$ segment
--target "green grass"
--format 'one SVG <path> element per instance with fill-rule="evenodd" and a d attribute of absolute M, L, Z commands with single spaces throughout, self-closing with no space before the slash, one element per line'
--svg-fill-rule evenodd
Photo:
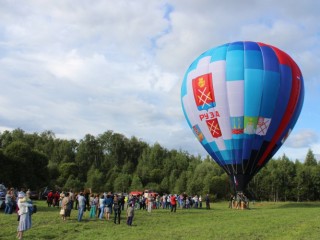
<path fill-rule="evenodd" d="M 125 223 L 125 213 L 122 211 L 122 221 L 120 225 L 115 225 L 112 221 L 88 220 L 88 211 L 84 216 L 84 221 L 80 223 L 76 221 L 77 211 L 73 210 L 71 214 L 71 219 L 63 222 L 59 216 L 59 208 L 47 208 L 44 201 L 37 201 L 38 211 L 33 217 L 33 227 L 24 233 L 24 239 L 62 239 L 66 240 L 117 239 L 125 240 L 136 239 L 140 240 L 145 239 L 151 240 L 164 239 L 190 240 L 201 239 L 248 239 L 252 240 L 265 239 L 286 239 L 290 240 L 295 239 L 320 239 L 320 203 L 270 203 L 266 202 L 251 204 L 251 210 L 240 210 L 228 209 L 228 203 L 224 202 L 220 203 L 212 203 L 211 210 L 201 209 L 178 209 L 176 213 L 171 213 L 167 210 L 153 210 L 152 214 L 145 211 L 135 210 L 134 226 L 128 227 Z M 16 214 L 6 215 L 1 210 L 0 215 L 0 239 L 15 239 L 18 222 Z"/>

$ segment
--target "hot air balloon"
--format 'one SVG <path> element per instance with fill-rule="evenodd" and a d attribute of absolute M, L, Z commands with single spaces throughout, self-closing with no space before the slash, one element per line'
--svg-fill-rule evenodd
<path fill-rule="evenodd" d="M 208 50 L 195 59 L 187 70 L 182 83 L 181 92 L 182 109 L 188 124 L 199 141 L 208 153 L 229 176 L 236 192 L 242 192 L 253 177 L 272 157 L 285 141 L 296 123 L 302 108 L 304 96 L 304 86 L 302 74 L 298 66 L 290 56 L 276 47 L 259 42 L 240 41 L 222 45 Z"/>

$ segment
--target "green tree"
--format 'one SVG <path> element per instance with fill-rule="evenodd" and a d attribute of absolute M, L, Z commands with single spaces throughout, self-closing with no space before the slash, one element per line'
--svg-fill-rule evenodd
<path fill-rule="evenodd" d="M 151 182 L 155 182 L 159 184 L 161 181 L 163 177 L 163 171 L 160 169 L 156 168 L 154 169 L 150 169 L 149 179 Z"/>
<path fill-rule="evenodd" d="M 136 169 L 136 173 L 139 177 L 143 185 L 145 185 L 149 182 L 150 178 L 150 169 L 152 169 L 149 165 L 149 157 L 151 149 L 149 147 L 144 149 L 141 156 L 140 156 L 138 164 Z"/>
<path fill-rule="evenodd" d="M 11 162 L 12 161 L 9 161 L 3 152 L 2 148 L 1 150 L 0 148 L 0 164 L 1 168 L 0 175 L 0 182 L 3 183 L 7 183 L 11 185 L 12 184 L 10 178 L 13 176 L 14 172 L 14 167 Z"/>
<path fill-rule="evenodd" d="M 147 143 L 144 142 L 139 140 L 135 137 L 133 135 L 127 145 L 128 152 L 127 155 L 127 159 L 133 166 L 137 166 L 139 158 L 141 155 L 144 149 L 148 146 Z"/>
<path fill-rule="evenodd" d="M 87 173 L 89 169 L 93 166 L 98 169 L 100 169 L 102 160 L 103 160 L 103 155 L 101 146 L 94 136 L 88 134 L 84 137 L 85 138 L 81 140 L 77 149 L 77 154 L 75 160 L 76 163 L 78 167 L 78 174 L 77 176 L 81 182 L 86 182 L 87 180 Z"/>
<path fill-rule="evenodd" d="M 59 165 L 55 165 L 58 167 L 59 175 L 57 182 L 58 185 L 60 186 L 64 186 L 66 182 L 71 175 L 76 176 L 77 174 L 78 168 L 76 164 L 74 162 L 72 163 L 66 162 L 68 163 L 62 163 Z"/>
<path fill-rule="evenodd" d="M 122 171 L 122 173 L 131 175 L 134 174 L 135 170 L 135 165 L 131 162 L 126 162 L 122 167 L 121 173 Z"/>
<path fill-rule="evenodd" d="M 193 174 L 192 179 L 193 185 L 192 183 L 193 188 L 193 192 L 190 192 L 190 193 L 199 195 L 205 193 L 210 193 L 206 191 L 206 190 L 210 189 L 209 184 L 211 184 L 208 180 L 209 179 L 212 179 L 214 176 L 214 166 L 212 162 L 213 161 L 204 161 L 197 165 Z M 203 181 L 207 178 L 207 183 L 206 181 Z M 205 186 L 205 182 L 207 184 L 207 186 Z M 207 177 L 207 176 L 209 176 L 208 179 Z"/>
<path fill-rule="evenodd" d="M 137 191 L 135 190 L 143 191 L 143 186 L 141 181 L 139 177 L 140 176 L 134 175 L 133 175 L 131 184 L 130 189 L 132 191 Z"/>
<path fill-rule="evenodd" d="M 320 199 L 320 165 L 315 165 L 311 170 L 311 177 L 313 185 L 312 186 L 312 191 L 311 189 L 313 196 L 313 200 L 315 201 Z"/>
<path fill-rule="evenodd" d="M 159 184 L 153 182 L 149 182 L 145 187 L 145 189 L 151 190 L 157 192 L 159 192 L 160 191 L 159 186 Z"/>
<path fill-rule="evenodd" d="M 179 176 L 175 183 L 174 190 L 173 192 L 179 194 L 185 192 L 187 188 L 187 176 L 186 171 L 183 171 Z"/>
<path fill-rule="evenodd" d="M 63 162 L 66 163 L 73 163 L 75 162 L 75 158 L 78 145 L 78 143 L 74 140 L 66 140 L 56 139 L 54 142 L 54 147 L 51 158 L 51 161 L 58 163 L 58 164 Z"/>
<path fill-rule="evenodd" d="M 51 131 L 48 131 L 50 130 L 42 132 L 37 138 L 37 135 L 35 135 L 36 142 L 35 142 L 33 147 L 31 144 L 31 148 L 32 147 L 41 152 L 42 152 L 47 155 L 49 159 L 51 158 L 54 148 L 55 134 Z"/>
<path fill-rule="evenodd" d="M 216 200 L 217 199 L 224 199 L 227 197 L 228 191 L 227 185 L 229 184 L 229 177 L 226 175 L 228 174 L 224 174 L 220 176 L 213 176 L 211 179 L 212 183 L 210 188 L 210 192 L 208 192 L 206 193 L 214 194 Z"/>
<path fill-rule="evenodd" d="M 105 178 L 103 174 L 100 170 L 95 168 L 92 166 L 88 172 L 87 181 L 85 185 L 86 188 L 92 188 L 90 189 L 94 192 L 101 192 L 105 190 L 103 188 L 105 183 Z"/>
<path fill-rule="evenodd" d="M 280 181 L 281 173 L 279 169 L 278 168 L 278 164 L 276 160 L 272 159 L 271 159 L 256 175 L 253 179 L 253 181 L 251 181 L 250 186 L 255 186 L 254 191 L 256 194 L 258 198 L 272 201 L 276 201 L 278 200 L 278 196 L 280 189 L 281 184 Z"/>
<path fill-rule="evenodd" d="M 37 150 L 32 150 L 31 153 L 31 157 L 28 162 L 31 166 L 30 165 L 29 182 L 28 187 L 35 190 L 38 190 L 43 187 L 47 186 L 48 182 L 49 182 L 48 175 L 48 167 L 47 169 L 48 161 L 48 156 L 43 153 Z"/>
<path fill-rule="evenodd" d="M 48 185 L 52 187 L 53 186 L 57 185 L 57 180 L 58 180 L 60 176 L 59 165 L 56 163 L 50 162 L 50 160 L 47 167 L 48 171 L 48 175 L 47 179 L 50 181 L 48 181 Z"/>
<path fill-rule="evenodd" d="M 4 131 L 4 132 L 0 134 L 0 145 L 2 149 L 3 147 L 3 149 L 7 147 L 13 140 L 11 132 L 7 130 Z"/>
<path fill-rule="evenodd" d="M 302 184 L 303 188 L 305 191 L 304 199 L 309 201 L 313 201 L 317 199 L 318 193 L 317 185 L 319 177 L 319 176 L 316 175 L 320 172 L 317 171 L 317 164 L 316 166 L 304 165 L 301 172 L 300 173 L 301 177 L 303 180 Z"/>
<path fill-rule="evenodd" d="M 280 191 L 279 196 L 280 200 L 287 201 L 289 197 L 291 200 L 294 196 L 294 191 L 295 187 L 294 180 L 294 176 L 296 175 L 296 171 L 295 166 L 293 162 L 289 160 L 289 159 L 285 154 L 277 161 L 278 163 L 279 177 L 278 182 L 279 180 L 279 189 Z"/>
<path fill-rule="evenodd" d="M 73 191 L 78 192 L 83 190 L 84 186 L 82 182 L 77 178 L 76 178 L 72 175 L 70 175 L 63 187 L 66 190 L 72 189 Z"/>
<path fill-rule="evenodd" d="M 12 186 L 27 187 L 30 183 L 29 176 L 33 171 L 32 166 L 29 161 L 32 157 L 32 150 L 29 145 L 23 142 L 19 141 L 14 141 L 8 145 L 4 150 L 4 154 L 5 154 L 10 164 L 7 169 L 6 169 L 9 174 L 10 180 L 9 184 Z"/>
<path fill-rule="evenodd" d="M 307 166 L 315 166 L 317 165 L 317 161 L 314 155 L 312 150 L 310 149 L 309 149 L 307 154 L 305 160 L 304 164 Z"/>
<path fill-rule="evenodd" d="M 129 141 L 124 135 L 117 133 L 113 133 L 113 131 L 108 131 L 98 136 L 98 140 L 102 148 L 103 153 L 106 157 L 107 162 L 103 165 L 106 167 L 111 167 L 115 166 L 120 167 L 127 161 L 128 157 L 128 151 Z"/>
<path fill-rule="evenodd" d="M 12 140 L 13 141 L 20 142 L 18 141 L 22 142 L 25 142 L 25 134 L 24 130 L 23 130 L 19 128 L 17 129 L 16 129 L 11 132 Z"/>
<path fill-rule="evenodd" d="M 120 192 L 124 193 L 129 191 L 130 182 L 131 180 L 131 176 L 127 174 L 124 174 L 120 173 L 114 181 L 114 191 Z"/>

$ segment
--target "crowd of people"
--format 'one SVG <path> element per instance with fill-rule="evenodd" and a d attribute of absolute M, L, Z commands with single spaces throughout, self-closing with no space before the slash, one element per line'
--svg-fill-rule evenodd
<path fill-rule="evenodd" d="M 51 192 L 52 194 L 49 193 L 47 199 L 48 207 L 60 207 L 60 214 L 64 222 L 70 215 L 73 208 L 78 211 L 77 219 L 80 223 L 83 219 L 84 212 L 89 211 L 89 219 L 93 219 L 97 218 L 103 220 L 103 219 L 110 220 L 111 213 L 113 215 L 115 224 L 120 224 L 121 212 L 125 210 L 127 211 L 127 225 L 132 226 L 132 224 L 134 213 L 134 197 L 131 198 L 126 201 L 125 196 L 121 194 L 106 193 L 96 194 L 88 192 L 73 193 L 72 190 L 68 192 L 55 193 Z M 126 203 L 126 210 L 125 207 L 125 201 Z"/>
<path fill-rule="evenodd" d="M 113 220 L 115 224 L 120 224 L 121 214 L 124 210 L 126 213 L 127 225 L 131 226 L 133 221 L 135 210 L 145 210 L 150 212 L 154 209 L 168 209 L 172 212 L 176 212 L 177 208 L 185 209 L 196 208 L 202 208 L 204 201 L 206 209 L 210 209 L 210 201 L 208 193 L 203 200 L 201 195 L 189 196 L 185 193 L 179 195 L 175 194 L 165 194 L 161 196 L 155 193 L 151 193 L 135 195 L 115 194 L 111 192 L 106 193 L 95 194 L 89 191 L 84 191 L 79 193 L 75 193 L 71 190 L 67 192 L 64 191 L 60 193 L 57 190 L 56 192 L 50 191 L 47 197 L 47 201 L 48 207 L 60 207 L 60 214 L 63 221 L 70 217 L 72 209 L 78 210 L 77 219 L 80 223 L 83 218 L 84 212 L 88 211 L 89 219 L 110 220 L 111 215 L 113 215 Z"/>
<path fill-rule="evenodd" d="M 151 194 L 148 198 L 144 195 L 137 196 L 135 203 L 135 208 L 138 209 L 142 209 L 146 210 L 151 211 L 151 209 L 160 209 L 158 208 L 166 209 L 170 209 L 175 212 L 177 208 L 177 207 L 183 209 L 198 208 L 202 208 L 203 206 L 203 201 L 205 201 L 206 207 L 208 209 L 210 209 L 210 201 L 208 193 L 205 198 L 204 200 L 201 195 L 199 195 L 189 196 L 185 193 L 179 195 L 175 194 L 171 194 L 157 195 L 159 194 L 153 195 Z"/>
<path fill-rule="evenodd" d="M 210 209 L 210 202 L 209 195 L 206 195 L 204 200 L 201 195 L 189 196 L 185 193 L 179 195 L 175 194 L 165 194 L 161 196 L 158 194 L 153 193 L 136 195 L 116 194 L 111 192 L 105 193 L 95 194 L 90 191 L 86 191 L 75 193 L 71 190 L 69 191 L 49 191 L 47 198 L 47 207 L 56 207 L 60 209 L 60 215 L 63 221 L 65 221 L 71 217 L 72 209 L 77 210 L 77 221 L 82 222 L 85 211 L 89 211 L 88 218 L 90 219 L 111 220 L 111 215 L 115 224 L 120 224 L 121 217 L 121 213 L 125 211 L 126 213 L 126 223 L 128 226 L 132 226 L 134 217 L 134 212 L 137 210 L 145 210 L 150 212 L 154 209 L 167 209 L 172 212 L 176 212 L 177 208 L 185 209 L 196 208 L 202 208 L 204 202 L 206 209 Z M 4 213 L 7 214 L 17 213 L 19 222 L 17 230 L 17 238 L 22 240 L 23 232 L 31 228 L 32 224 L 31 218 L 32 212 L 32 201 L 30 198 L 30 190 L 26 191 L 23 189 L 17 193 L 13 188 L 6 191 L 5 202 L 5 208 Z"/>

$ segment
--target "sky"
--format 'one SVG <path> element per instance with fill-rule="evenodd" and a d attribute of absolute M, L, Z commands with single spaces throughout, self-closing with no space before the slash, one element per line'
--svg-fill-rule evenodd
<path fill-rule="evenodd" d="M 87 133 L 96 136 L 110 130 L 122 134 L 129 138 L 134 136 L 150 144 L 158 143 L 170 150 L 177 149 L 196 155 L 206 156 L 206 153 L 188 126 L 183 114 L 180 97 L 181 84 L 185 73 L 192 61 L 206 50 L 229 42 L 242 41 L 252 41 L 263 42 L 277 47 L 289 54 L 298 64 L 303 74 L 305 86 L 305 94 L 304 105 L 296 125 L 288 139 L 274 157 L 285 155 L 292 160 L 304 160 L 309 148 L 316 156 L 320 155 L 320 107 L 320 81 L 319 77 L 320 55 L 320 1 L 312 0 L 296 1 L 286 0 L 244 1 L 190 0 L 120 0 L 114 1 L 92 0 L 28 0 L 22 1 L 0 0 L 0 132 L 19 128 L 28 133 L 39 133 L 49 130 L 54 132 L 57 138 L 81 140 Z"/>

